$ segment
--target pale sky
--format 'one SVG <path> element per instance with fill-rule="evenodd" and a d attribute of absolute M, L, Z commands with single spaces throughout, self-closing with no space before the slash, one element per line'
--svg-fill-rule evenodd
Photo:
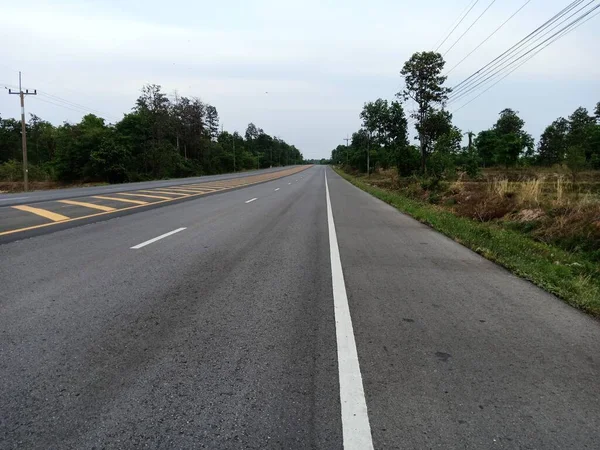
<path fill-rule="evenodd" d="M 310 0 L 292 2 L 281 0 L 160 1 L 152 0 L 42 1 L 12 2 L 3 0 L 0 5 L 0 86 L 17 85 L 19 70 L 23 71 L 24 86 L 73 102 L 114 122 L 130 110 L 144 83 L 162 84 L 164 92 L 197 97 L 217 107 L 224 129 L 243 133 L 249 121 L 300 148 L 306 158 L 329 157 L 332 149 L 360 127 L 359 114 L 363 103 L 381 97 L 391 100 L 403 85 L 399 73 L 404 62 L 416 51 L 433 50 L 471 0 L 425 0 L 420 2 L 397 0 L 344 1 Z M 559 116 L 567 116 L 579 105 L 592 109 L 600 99 L 600 15 L 552 45 L 485 94 L 455 114 L 455 124 L 464 131 L 490 128 L 500 110 L 509 107 L 518 110 L 536 141 L 544 127 Z M 456 84 L 517 42 L 571 2 L 566 0 L 533 0 L 489 41 L 450 74 L 448 86 Z M 523 4 L 526 0 L 497 0 L 483 17 L 445 57 L 449 70 Z M 66 121 L 77 122 L 85 112 L 44 102 L 60 103 L 53 97 L 27 97 L 26 110 L 56 124 Z M 439 51 L 444 52 L 492 1 L 482 0 Z M 0 116 L 17 118 L 19 111 L 18 97 L 5 94 L 0 94 Z"/>

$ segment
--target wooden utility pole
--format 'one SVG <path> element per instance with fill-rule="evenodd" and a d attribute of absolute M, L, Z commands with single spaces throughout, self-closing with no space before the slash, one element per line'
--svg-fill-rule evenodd
<path fill-rule="evenodd" d="M 27 192 L 28 190 L 28 170 L 27 153 L 26 130 L 25 112 L 24 105 L 24 99 L 25 95 L 37 95 L 37 90 L 34 90 L 31 94 L 27 89 L 24 93 L 22 89 L 21 78 L 21 72 L 19 72 L 19 92 L 14 92 L 9 89 L 9 94 L 16 95 L 20 95 L 21 116 L 22 138 L 23 163 L 24 183 L 24 191 Z"/>

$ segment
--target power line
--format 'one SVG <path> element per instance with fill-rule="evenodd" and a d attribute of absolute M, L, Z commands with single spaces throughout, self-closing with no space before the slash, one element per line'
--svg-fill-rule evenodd
<path fill-rule="evenodd" d="M 494 83 L 469 101 L 458 108 L 452 111 L 452 113 L 456 112 L 462 109 L 484 94 L 511 74 L 530 60 L 534 57 L 545 48 L 550 45 L 557 40 L 561 38 L 600 14 L 600 11 L 595 14 L 589 17 L 585 20 L 579 24 L 563 32 L 553 40 L 540 49 L 507 73 Z"/>
<path fill-rule="evenodd" d="M 531 2 L 531 0 L 527 0 L 524 4 L 507 19 L 497 28 L 489 35 L 476 47 L 461 60 L 448 71 L 446 72 L 445 76 L 447 76 L 478 49 L 501 29 L 513 18 L 529 3 Z"/>
<path fill-rule="evenodd" d="M 600 5 L 597 5 L 589 11 L 569 24 L 551 37 L 544 45 L 501 77 L 479 94 L 458 108 L 452 111 L 453 113 L 465 107 L 472 102 L 488 91 L 507 77 L 530 60 L 547 47 L 553 43 L 600 14 L 600 10 L 579 24 L 581 20 L 600 7 Z"/>
<path fill-rule="evenodd" d="M 595 6 L 581 15 L 540 43 L 519 56 L 502 64 L 500 67 L 493 69 L 496 71 L 481 81 L 476 80 L 476 84 L 464 88 L 462 91 L 451 98 L 449 104 L 467 95 L 478 87 L 486 82 L 504 70 L 509 68 L 529 54 L 551 40 L 565 30 L 576 24 L 587 16 L 592 12 L 600 7 L 600 5 Z M 582 10 L 579 10 L 559 24 L 560 25 Z M 589 6 L 595 0 L 591 0 L 585 7 Z M 548 34 L 546 32 L 542 37 Z M 551 29 L 557 28 L 555 26 Z"/>
<path fill-rule="evenodd" d="M 109 117 L 111 116 L 99 110 L 88 107 L 88 106 L 77 103 L 71 101 L 43 91 L 38 91 L 41 95 L 68 105 L 84 109 L 87 112 L 93 112 L 103 116 Z"/>
<path fill-rule="evenodd" d="M 463 12 L 459 17 L 460 20 L 458 22 L 446 36 L 438 46 L 436 47 L 435 51 L 436 53 L 439 49 L 446 41 L 452 34 L 456 29 L 464 20 L 474 7 L 479 1 L 480 0 L 474 0 L 470 7 L 468 5 Z"/>
<path fill-rule="evenodd" d="M 471 29 L 481 18 L 490 8 L 496 1 L 497 0 L 492 0 L 491 2 L 486 8 L 475 20 L 452 45 L 444 54 L 444 56 L 450 52 L 454 47 Z"/>
<path fill-rule="evenodd" d="M 575 0 L 568 6 L 555 15 L 528 35 L 515 44 L 500 55 L 479 69 L 464 80 L 453 87 L 453 91 L 455 92 L 465 85 L 470 83 L 473 78 L 486 71 L 490 66 L 494 66 L 496 63 L 500 62 L 523 45 L 534 36 L 574 8 L 580 4 L 585 0 Z"/>
<path fill-rule="evenodd" d="M 88 113 L 89 111 L 85 109 L 72 107 L 59 103 L 42 98 L 39 97 L 35 100 L 39 101 L 56 106 L 71 110 L 75 112 L 82 113 Z"/>

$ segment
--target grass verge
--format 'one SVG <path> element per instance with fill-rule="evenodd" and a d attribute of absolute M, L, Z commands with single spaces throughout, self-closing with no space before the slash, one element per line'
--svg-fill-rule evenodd
<path fill-rule="evenodd" d="M 534 240 L 516 231 L 501 228 L 493 224 L 477 222 L 467 218 L 459 217 L 434 205 L 419 202 L 397 193 L 373 186 L 337 168 L 333 168 L 339 175 L 356 186 L 471 249 L 488 259 L 500 264 L 515 274 L 530 281 L 549 292 L 561 298 L 569 304 L 594 316 L 600 318 L 600 268 L 596 264 L 582 256 Z"/>

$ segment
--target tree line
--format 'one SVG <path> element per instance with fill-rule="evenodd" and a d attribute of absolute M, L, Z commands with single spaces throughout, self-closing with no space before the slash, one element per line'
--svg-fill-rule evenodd
<path fill-rule="evenodd" d="M 33 114 L 27 124 L 29 173 L 32 180 L 54 180 L 66 182 L 83 181 L 96 181 L 119 182 L 213 174 L 303 163 L 303 156 L 299 150 L 281 139 L 269 135 L 251 122 L 243 135 L 220 130 L 218 113 L 215 107 L 196 98 L 179 97 L 171 101 L 158 85 L 151 84 L 143 87 L 140 95 L 131 111 L 115 124 L 108 124 L 104 119 L 92 114 L 85 115 L 78 124 L 65 123 L 57 127 Z M 15 181 L 22 180 L 21 123 L 13 118 L 0 118 L 0 179 Z"/>
<path fill-rule="evenodd" d="M 578 107 L 567 119 L 559 118 L 547 127 L 536 146 L 533 137 L 525 131 L 525 122 L 519 117 L 518 112 L 508 108 L 500 112 L 497 122 L 489 129 L 481 131 L 477 134 L 471 131 L 464 133 L 452 123 L 453 115 L 446 109 L 453 90 L 445 86 L 446 77 L 442 75 L 445 63 L 441 54 L 434 52 L 417 52 L 405 63 L 400 73 L 404 80 L 405 88 L 395 95 L 396 99 L 392 101 L 381 99 L 365 103 L 360 114 L 362 127 L 352 134 L 350 145 L 339 145 L 332 152 L 330 162 L 364 172 L 379 167 L 384 169 L 395 167 L 401 176 L 420 174 L 441 178 L 455 174 L 459 168 L 475 177 L 482 167 L 498 166 L 511 167 L 527 165 L 551 166 L 557 164 L 565 164 L 574 171 L 585 169 L 600 169 L 600 101 L 591 114 L 585 107 Z M 413 121 L 419 145 L 411 145 L 409 139 L 409 121 Z M 407 115 L 408 101 L 417 106 Z M 466 139 L 469 145 L 461 145 Z"/>

